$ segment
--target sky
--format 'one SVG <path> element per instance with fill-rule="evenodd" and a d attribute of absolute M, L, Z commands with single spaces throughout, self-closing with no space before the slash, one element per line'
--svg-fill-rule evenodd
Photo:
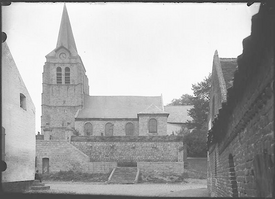
<path fill-rule="evenodd" d="M 216 49 L 221 58 L 235 58 L 242 53 L 242 40 L 251 34 L 251 16 L 258 12 L 259 4 L 253 4 L 250 8 L 244 3 L 136 3 L 66 3 L 69 16 L 78 52 L 86 69 L 86 73 L 89 79 L 90 95 L 106 95 L 163 96 L 164 105 L 168 104 L 175 98 L 179 98 L 183 94 L 192 94 L 192 85 L 201 81 L 211 73 L 214 53 Z M 17 66 L 36 108 L 36 132 L 40 131 L 42 80 L 43 67 L 46 61 L 45 56 L 55 49 L 63 10 L 63 3 L 13 3 L 7 7 L 2 7 L 2 29 L 7 35 L 7 43 Z"/>

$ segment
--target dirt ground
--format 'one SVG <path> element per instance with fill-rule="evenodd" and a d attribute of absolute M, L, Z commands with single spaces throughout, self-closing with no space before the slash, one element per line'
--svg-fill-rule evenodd
<path fill-rule="evenodd" d="M 29 192 L 36 193 L 40 192 L 45 193 L 49 193 L 72 194 L 82 194 L 105 195 L 113 195 L 136 196 L 152 196 L 157 197 L 155 196 L 176 197 L 205 197 L 209 196 L 206 187 L 206 179 L 201 180 L 197 179 L 186 179 L 185 182 L 174 184 L 153 184 L 149 183 L 135 184 L 114 184 L 96 183 L 74 182 L 70 182 L 44 181 L 45 185 L 49 185 L 51 190 L 43 191 L 31 191 Z"/>

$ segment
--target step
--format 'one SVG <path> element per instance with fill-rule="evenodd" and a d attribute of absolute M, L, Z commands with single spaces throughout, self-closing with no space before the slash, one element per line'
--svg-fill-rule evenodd
<path fill-rule="evenodd" d="M 50 186 L 33 186 L 32 185 L 31 190 L 49 190 L 50 188 Z"/>
<path fill-rule="evenodd" d="M 32 186 L 45 186 L 45 184 L 43 183 L 36 183 L 32 184 Z"/>
<path fill-rule="evenodd" d="M 136 167 L 117 167 L 114 172 L 111 178 L 108 183 L 115 184 L 134 184 L 135 182 L 136 175 L 138 170 Z"/>

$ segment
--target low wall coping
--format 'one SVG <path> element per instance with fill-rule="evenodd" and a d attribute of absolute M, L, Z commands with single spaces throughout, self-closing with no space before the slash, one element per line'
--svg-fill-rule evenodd
<path fill-rule="evenodd" d="M 92 137 L 84 136 L 71 136 L 71 141 L 74 142 L 182 142 L 182 136 L 90 136 Z"/>

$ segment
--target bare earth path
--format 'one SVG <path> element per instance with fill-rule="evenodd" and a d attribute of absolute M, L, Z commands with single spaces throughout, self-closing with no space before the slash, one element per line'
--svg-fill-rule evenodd
<path fill-rule="evenodd" d="M 43 182 L 51 187 L 51 189 L 47 191 L 43 191 L 43 193 L 50 193 L 83 194 L 106 195 L 118 195 L 141 196 L 149 196 L 182 197 L 207 197 L 208 193 L 206 187 L 206 180 L 186 179 L 187 183 L 169 184 L 122 184 L 124 185 L 116 184 L 93 183 L 75 182 Z"/>

